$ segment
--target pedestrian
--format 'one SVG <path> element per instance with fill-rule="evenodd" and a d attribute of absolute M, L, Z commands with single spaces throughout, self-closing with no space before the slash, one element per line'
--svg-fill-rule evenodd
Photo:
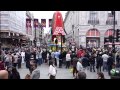
<path fill-rule="evenodd" d="M 50 64 L 49 69 L 49 73 L 48 74 L 50 79 L 56 79 L 57 70 L 53 63 L 53 61 L 51 61 Z"/>
<path fill-rule="evenodd" d="M 24 64 L 25 58 L 25 53 L 23 49 L 21 53 L 22 59 L 22 64 Z"/>
<path fill-rule="evenodd" d="M 44 62 L 45 64 L 46 62 L 47 56 L 47 52 L 43 50 L 42 54 L 42 58 Z"/>
<path fill-rule="evenodd" d="M 61 52 L 57 51 L 55 53 L 55 66 L 57 67 L 59 64 L 59 57 L 60 53 Z"/>
<path fill-rule="evenodd" d="M 17 67 L 12 67 L 12 72 L 11 79 L 20 79 L 20 75 L 16 68 Z"/>
<path fill-rule="evenodd" d="M 20 53 L 18 56 L 18 69 L 21 68 L 22 58 Z"/>
<path fill-rule="evenodd" d="M 69 70 L 71 58 L 70 55 L 70 54 L 69 51 L 66 55 L 66 68 L 68 68 Z"/>
<path fill-rule="evenodd" d="M 33 79 L 39 79 L 40 77 L 40 71 L 37 67 L 37 65 L 34 61 L 32 66 L 31 64 L 31 66 L 32 72 L 30 76 L 32 80 Z"/>
<path fill-rule="evenodd" d="M 8 71 L 6 70 L 0 70 L 0 79 L 8 79 Z"/>
<path fill-rule="evenodd" d="M 15 69 L 18 63 L 18 56 L 15 52 L 13 58 L 14 58 L 13 65 L 15 67 Z"/>
<path fill-rule="evenodd" d="M 119 68 L 120 66 L 120 52 L 118 52 L 116 56 L 116 68 Z"/>
<path fill-rule="evenodd" d="M 99 72 L 97 73 L 98 77 L 97 79 L 105 79 L 104 74 L 101 72 Z"/>
<path fill-rule="evenodd" d="M 42 57 L 42 51 L 40 49 L 38 52 L 38 63 L 40 66 L 43 62 Z"/>
<path fill-rule="evenodd" d="M 77 64 L 78 60 L 77 57 L 75 58 L 73 58 L 73 77 L 77 77 L 77 72 L 78 74 L 77 68 Z"/>
<path fill-rule="evenodd" d="M 110 71 L 112 70 L 114 63 L 114 58 L 113 58 L 111 53 L 110 52 L 109 57 L 107 61 L 108 71 L 108 75 L 110 75 Z"/>
<path fill-rule="evenodd" d="M 30 59 L 31 55 L 29 51 L 26 51 L 25 54 L 25 56 L 26 68 L 30 68 Z"/>
<path fill-rule="evenodd" d="M 96 63 L 97 72 L 101 72 L 101 68 L 103 65 L 103 59 L 101 55 L 102 54 L 98 54 L 96 60 L 97 65 Z"/>
<path fill-rule="evenodd" d="M 86 79 L 87 76 L 85 72 L 78 72 L 78 76 L 77 79 Z"/>
<path fill-rule="evenodd" d="M 50 66 L 50 61 L 52 61 L 52 58 L 51 53 L 49 53 L 48 62 Z"/>
<path fill-rule="evenodd" d="M 59 56 L 59 68 L 62 68 L 63 57 L 63 53 L 61 52 Z"/>
<path fill-rule="evenodd" d="M 4 63 L 0 58 L 0 70 L 5 70 L 5 66 Z"/>
<path fill-rule="evenodd" d="M 105 51 L 103 55 L 102 54 L 103 62 L 103 71 L 106 70 L 107 71 L 108 70 L 107 66 L 108 68 L 107 63 L 107 61 L 109 57 L 106 53 Z"/>
<path fill-rule="evenodd" d="M 77 71 L 79 72 L 83 71 L 83 68 L 81 60 L 78 60 L 77 63 Z"/>
<path fill-rule="evenodd" d="M 89 61 L 89 59 L 88 59 L 86 54 L 85 54 L 82 59 L 82 64 L 84 69 L 86 69 L 88 65 Z"/>
<path fill-rule="evenodd" d="M 92 72 L 92 69 L 95 73 L 95 53 L 92 53 L 91 57 L 89 58 L 90 68 L 90 72 Z"/>

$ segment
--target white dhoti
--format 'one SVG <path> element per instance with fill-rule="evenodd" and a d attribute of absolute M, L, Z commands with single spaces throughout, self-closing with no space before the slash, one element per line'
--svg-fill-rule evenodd
<path fill-rule="evenodd" d="M 22 58 L 22 64 L 24 64 L 25 60 L 24 62 L 25 57 L 23 55 Z"/>

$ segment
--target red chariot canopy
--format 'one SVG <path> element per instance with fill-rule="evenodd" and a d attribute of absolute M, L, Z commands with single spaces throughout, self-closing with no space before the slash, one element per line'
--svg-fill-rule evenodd
<path fill-rule="evenodd" d="M 62 14 L 58 11 L 54 13 L 54 17 L 53 26 L 53 35 L 62 35 L 60 34 L 65 35 L 64 28 L 63 19 Z"/>

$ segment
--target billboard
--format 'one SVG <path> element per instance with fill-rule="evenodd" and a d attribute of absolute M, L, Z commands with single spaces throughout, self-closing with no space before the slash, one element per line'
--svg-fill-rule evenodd
<path fill-rule="evenodd" d="M 26 19 L 26 34 L 32 35 L 32 28 L 31 23 L 31 19 Z"/>
<path fill-rule="evenodd" d="M 34 19 L 34 28 L 38 27 L 38 19 Z"/>
<path fill-rule="evenodd" d="M 41 19 L 41 23 L 42 27 L 46 27 L 46 19 Z"/>
<path fill-rule="evenodd" d="M 49 27 L 52 27 L 52 19 L 49 19 Z"/>

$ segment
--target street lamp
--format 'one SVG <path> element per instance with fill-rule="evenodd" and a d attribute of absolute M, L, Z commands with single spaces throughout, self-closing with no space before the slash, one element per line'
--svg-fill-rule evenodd
<path fill-rule="evenodd" d="M 111 11 L 111 12 L 113 16 L 113 40 L 112 41 L 113 53 L 115 53 L 115 40 L 114 42 L 115 34 L 115 11 Z"/>

